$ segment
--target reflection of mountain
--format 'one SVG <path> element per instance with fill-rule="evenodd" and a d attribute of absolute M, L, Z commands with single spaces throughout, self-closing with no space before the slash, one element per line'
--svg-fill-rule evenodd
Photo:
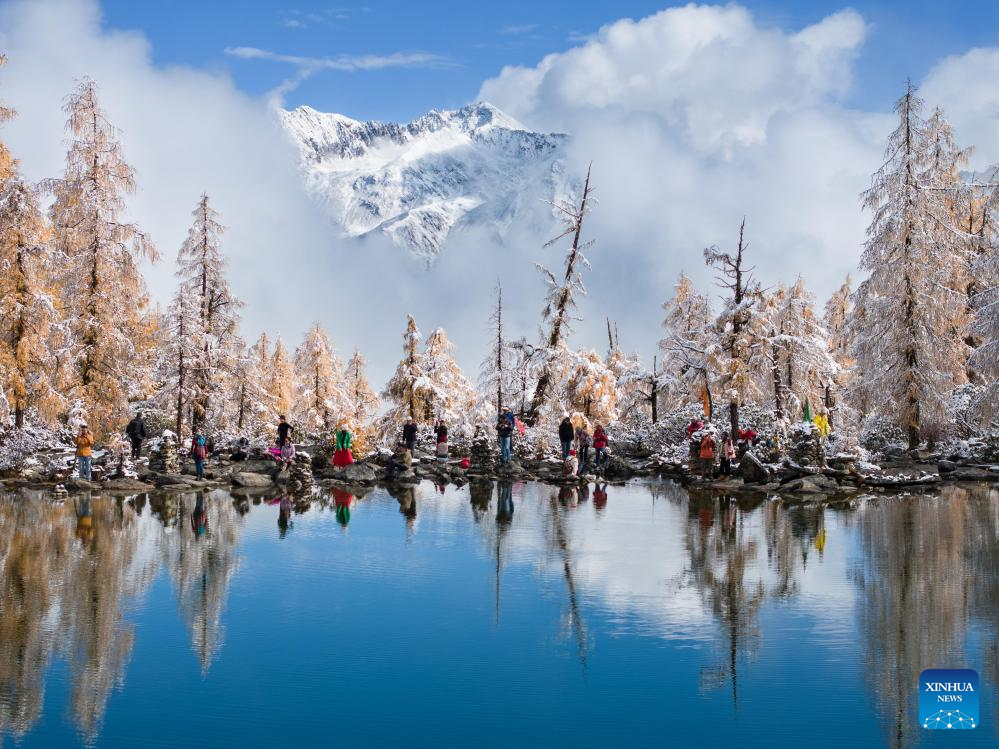
<path fill-rule="evenodd" d="M 226 603 L 230 581 L 238 566 L 237 548 L 239 515 L 233 501 L 223 491 L 209 494 L 185 495 L 180 499 L 178 532 L 169 536 L 163 547 L 167 568 L 177 590 L 178 608 L 191 634 L 192 644 L 198 656 L 203 672 L 207 672 L 223 641 L 222 614 Z"/>

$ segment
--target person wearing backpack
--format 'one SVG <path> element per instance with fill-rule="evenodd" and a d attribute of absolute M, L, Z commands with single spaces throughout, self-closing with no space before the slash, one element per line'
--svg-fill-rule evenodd
<path fill-rule="evenodd" d="M 131 457 L 134 461 L 141 456 L 141 450 L 142 442 L 147 438 L 147 432 L 143 417 L 141 412 L 137 412 L 133 418 L 126 427 L 126 434 L 131 444 Z"/>
<path fill-rule="evenodd" d="M 205 437 L 200 431 L 196 431 L 192 438 L 190 454 L 194 461 L 195 467 L 196 475 L 199 480 L 204 480 L 204 463 L 207 457 L 208 453 L 207 441 Z"/>

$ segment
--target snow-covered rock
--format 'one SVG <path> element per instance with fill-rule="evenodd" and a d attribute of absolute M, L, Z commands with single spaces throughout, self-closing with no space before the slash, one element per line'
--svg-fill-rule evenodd
<path fill-rule="evenodd" d="M 431 261 L 441 250 L 451 231 L 467 227 L 482 227 L 501 240 L 514 222 L 547 215 L 540 201 L 566 195 L 562 157 L 566 135 L 533 132 L 487 103 L 478 103 L 456 110 L 433 111 L 407 124 L 357 121 L 336 113 L 323 113 L 306 106 L 281 112 L 282 122 L 298 146 L 307 184 L 348 236 L 357 237 L 381 231 L 395 243 Z"/>

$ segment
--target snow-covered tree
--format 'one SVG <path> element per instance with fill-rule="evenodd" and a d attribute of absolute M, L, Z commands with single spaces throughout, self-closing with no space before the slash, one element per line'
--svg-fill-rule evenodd
<path fill-rule="evenodd" d="M 189 367 L 193 392 L 191 403 L 193 427 L 204 428 L 210 419 L 215 427 L 225 427 L 220 423 L 233 365 L 235 337 L 238 333 L 238 312 L 241 304 L 231 291 L 225 275 L 226 262 L 221 251 L 221 239 L 224 229 L 215 210 L 211 207 L 208 195 L 203 193 L 192 213 L 194 220 L 178 253 L 176 274 L 179 280 L 179 292 L 187 296 L 189 305 L 196 309 L 196 319 L 190 332 L 194 351 Z"/>
<path fill-rule="evenodd" d="M 497 416 L 504 406 L 511 406 L 510 396 L 514 388 L 511 379 L 512 371 L 511 366 L 513 357 L 504 335 L 503 318 L 502 286 L 497 282 L 496 291 L 496 306 L 490 318 L 490 348 L 480 367 L 479 385 L 483 392 L 483 396 L 494 406 Z"/>
<path fill-rule="evenodd" d="M 669 400 L 681 405 L 702 401 L 706 397 L 710 405 L 712 401 L 712 380 L 715 375 L 710 370 L 710 352 L 716 339 L 710 306 L 706 297 L 698 292 L 689 277 L 681 273 L 675 287 L 675 295 L 662 305 L 666 314 L 662 324 L 666 334 L 658 345 L 664 354 L 659 376 L 660 386 Z"/>
<path fill-rule="evenodd" d="M 291 416 L 295 402 L 296 380 L 293 364 L 280 336 L 278 336 L 275 342 L 273 354 L 270 359 L 269 368 L 265 373 L 266 388 L 273 402 L 278 416 L 282 415 Z"/>
<path fill-rule="evenodd" d="M 723 299 L 724 305 L 716 323 L 719 339 L 709 352 L 716 359 L 720 386 L 729 401 L 730 428 L 734 440 L 739 430 L 739 407 L 741 403 L 758 401 L 763 397 L 754 370 L 754 365 L 758 359 L 764 334 L 763 321 L 759 308 L 763 292 L 752 274 L 753 269 L 746 266 L 745 253 L 748 247 L 744 239 L 745 219 L 740 226 L 738 245 L 734 255 L 723 252 L 715 246 L 704 249 L 705 262 L 719 271 L 718 283 L 730 293 Z"/>
<path fill-rule="evenodd" d="M 266 333 L 262 333 L 255 345 L 247 349 L 241 338 L 237 339 L 235 346 L 236 352 L 231 380 L 233 389 L 231 425 L 240 435 L 265 433 L 275 421 L 277 415 L 274 401 L 266 386 L 265 379 L 270 367 L 269 342 Z"/>
<path fill-rule="evenodd" d="M 425 350 L 419 357 L 418 368 L 420 375 L 412 386 L 418 423 L 429 423 L 437 419 L 442 419 L 453 428 L 464 429 L 470 433 L 478 416 L 477 405 L 479 399 L 476 389 L 463 374 L 457 363 L 451 355 L 454 347 L 443 328 L 437 328 L 428 337 Z"/>
<path fill-rule="evenodd" d="M 137 261 L 156 258 L 156 249 L 144 233 L 134 224 L 123 221 L 124 195 L 135 190 L 134 172 L 123 158 L 117 132 L 99 105 L 94 82 L 85 78 L 68 98 L 65 107 L 71 141 L 63 177 L 50 183 L 55 200 L 50 211 L 57 249 L 65 255 L 62 297 L 73 340 L 72 375 L 67 395 L 82 404 L 97 434 L 120 428 L 128 417 L 127 382 L 142 357 L 134 345 L 148 299 Z"/>
<path fill-rule="evenodd" d="M 560 200 L 551 203 L 565 223 L 564 231 L 544 245 L 552 246 L 565 237 L 572 236 L 572 243 L 565 256 L 565 270 L 561 279 L 541 264 L 536 265 L 544 277 L 548 287 L 542 321 L 549 326 L 536 353 L 539 374 L 535 385 L 530 406 L 524 415 L 524 419 L 529 425 L 537 423 L 547 400 L 551 398 L 555 371 L 564 368 L 565 360 L 559 361 L 557 357 L 566 350 L 565 341 L 571 330 L 570 322 L 576 305 L 576 297 L 586 293 L 579 267 L 590 267 L 584 252 L 593 242 L 581 243 L 583 223 L 589 211 L 591 198 L 590 173 L 588 168 L 579 205 Z"/>
<path fill-rule="evenodd" d="M 163 349 L 158 367 L 160 384 L 157 400 L 164 411 L 172 412 L 174 419 L 174 429 L 179 439 L 183 439 L 195 392 L 192 371 L 192 362 L 196 361 L 200 352 L 193 332 L 198 324 L 197 310 L 194 306 L 193 300 L 184 288 L 179 287 L 166 314 L 165 336 L 166 344 Z"/>
<path fill-rule="evenodd" d="M 383 396 L 394 404 L 382 419 L 382 434 L 394 434 L 408 419 L 418 419 L 423 415 L 418 406 L 415 390 L 415 384 L 422 375 L 419 348 L 421 334 L 412 315 L 407 315 L 407 330 L 403 333 L 404 342 L 403 351 L 404 355 L 386 386 Z"/>
<path fill-rule="evenodd" d="M 607 424 L 617 419 L 619 395 L 615 373 L 597 352 L 591 350 L 573 352 L 572 361 L 565 386 L 567 410 L 573 413 L 582 413 L 590 422 Z"/>
<path fill-rule="evenodd" d="M 33 408 L 42 420 L 51 423 L 65 408 L 65 401 L 54 385 L 58 352 L 53 350 L 53 327 L 58 321 L 56 302 L 50 290 L 54 267 L 51 248 L 47 243 L 47 229 L 35 189 L 17 175 L 16 171 L 0 182 L 0 377 L 5 400 L 14 413 L 16 428 L 23 428 L 26 410 Z"/>
<path fill-rule="evenodd" d="M 831 384 L 839 368 L 829 351 L 828 335 L 814 313 L 814 298 L 800 277 L 791 287 L 780 286 L 766 298 L 763 306 L 765 310 L 767 375 L 762 378 L 772 386 L 777 418 L 794 417 L 800 414 L 807 399 L 813 407 L 828 400 L 831 406 Z"/>
<path fill-rule="evenodd" d="M 954 287 L 954 263 L 962 261 L 968 238 L 951 224 L 950 211 L 955 188 L 948 169 L 934 164 L 936 138 L 921 115 L 923 104 L 911 83 L 894 107 L 900 122 L 888 139 L 885 162 L 873 175 L 871 187 L 863 194 L 863 205 L 873 213 L 861 259 L 861 268 L 871 273 L 863 286 L 863 327 L 857 330 L 853 348 L 858 370 L 851 390 L 877 413 L 891 418 L 907 431 L 910 447 L 918 446 L 923 424 L 943 420 L 948 395 L 966 379 L 965 363 L 970 352 L 962 332 L 966 330 L 967 298 Z"/>
<path fill-rule="evenodd" d="M 298 379 L 294 418 L 300 429 L 307 434 L 317 437 L 329 435 L 337 427 L 337 422 L 348 414 L 349 406 L 343 387 L 342 365 L 324 328 L 319 322 L 314 322 L 295 354 L 295 369 Z"/>
<path fill-rule="evenodd" d="M 823 325 L 827 332 L 829 341 L 829 351 L 842 370 L 852 365 L 852 360 L 850 353 L 852 345 L 851 330 L 849 322 L 853 313 L 852 277 L 848 274 L 842 285 L 831 295 L 824 308 Z"/>
<path fill-rule="evenodd" d="M 348 406 L 348 421 L 353 429 L 357 430 L 373 421 L 380 404 L 380 400 L 369 384 L 366 374 L 367 361 L 360 351 L 355 350 L 344 371 L 344 390 Z"/>

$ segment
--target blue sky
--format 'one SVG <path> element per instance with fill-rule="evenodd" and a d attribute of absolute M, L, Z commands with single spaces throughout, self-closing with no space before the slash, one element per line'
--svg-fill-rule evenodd
<path fill-rule="evenodd" d="M 324 111 L 337 111 L 362 119 L 406 120 L 435 107 L 457 107 L 475 98 L 481 83 L 508 64 L 534 65 L 547 53 L 565 51 L 602 25 L 624 17 L 639 18 L 680 3 L 621 0 L 611 3 L 508 0 L 501 3 L 438 2 L 400 2 L 393 0 L 267 2 L 180 0 L 164 3 L 105 0 L 103 7 L 108 27 L 142 30 L 152 43 L 154 60 L 161 64 L 183 64 L 227 71 L 242 89 L 257 94 L 272 88 L 294 73 L 291 65 L 265 60 L 243 60 L 224 54 L 226 47 L 254 47 L 279 54 L 314 57 L 422 52 L 442 57 L 442 62 L 428 67 L 396 68 L 350 72 L 324 71 L 308 79 L 286 97 L 289 105 L 309 104 Z M 999 45 L 999 3 L 970 0 L 848 3 L 825 0 L 797 1 L 743 2 L 760 24 L 793 32 L 847 6 L 859 11 L 872 29 L 856 66 L 856 83 L 846 104 L 874 111 L 887 111 L 908 75 L 918 82 L 940 58 L 976 47 Z"/>

